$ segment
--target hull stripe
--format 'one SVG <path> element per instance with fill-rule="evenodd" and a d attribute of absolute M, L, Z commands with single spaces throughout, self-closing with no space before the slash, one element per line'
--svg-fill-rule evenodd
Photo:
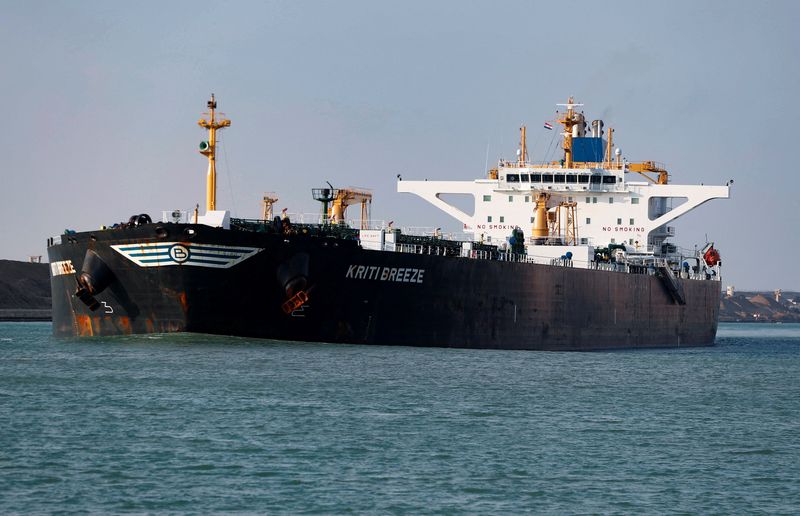
<path fill-rule="evenodd" d="M 140 245 L 130 245 L 116 248 L 121 252 L 140 251 L 149 254 L 157 254 L 167 253 L 169 249 L 176 244 L 142 244 Z M 253 251 L 253 248 L 226 248 L 222 249 L 218 246 L 190 245 L 192 250 L 225 252 L 232 253 L 248 253 Z M 166 251 L 159 251 L 149 252 L 154 249 L 163 249 Z"/>
<path fill-rule="evenodd" d="M 217 245 L 196 244 L 185 242 L 161 242 L 153 243 L 111 245 L 113 249 L 131 261 L 142 267 L 158 267 L 182 265 L 215 268 L 229 268 L 262 251 L 264 248 Z"/>

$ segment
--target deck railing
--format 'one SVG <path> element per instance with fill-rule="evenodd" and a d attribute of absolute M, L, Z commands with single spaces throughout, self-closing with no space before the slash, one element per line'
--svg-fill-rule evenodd
<path fill-rule="evenodd" d="M 426 245 L 420 244 L 398 243 L 396 244 L 385 244 L 384 250 L 411 254 L 458 257 L 470 259 L 546 265 L 557 267 L 576 267 L 575 260 L 523 254 L 506 251 L 490 251 L 479 249 L 470 249 L 459 252 L 451 246 L 441 246 L 434 244 Z M 587 269 L 633 274 L 640 274 L 655 275 L 659 267 L 669 266 L 669 261 L 662 257 L 656 257 L 646 262 L 633 263 L 623 262 L 604 262 L 592 261 L 585 265 Z M 684 279 L 721 281 L 715 271 L 699 272 L 680 270 L 673 270 L 676 276 Z"/>
<path fill-rule="evenodd" d="M 409 235 L 401 233 L 398 239 L 407 241 L 385 241 L 382 251 L 481 260 L 547 265 L 558 267 L 581 267 L 590 269 L 633 274 L 655 274 L 659 267 L 668 267 L 676 262 L 678 256 L 671 260 L 664 257 L 645 255 L 634 256 L 627 261 L 610 262 L 592 261 L 577 262 L 572 259 L 515 252 L 473 242 L 471 247 L 462 245 L 466 242 L 453 239 Z M 344 238 L 350 240 L 359 240 L 359 230 L 343 226 L 300 223 L 294 225 L 291 234 L 302 234 L 310 236 L 320 236 Z M 232 228 L 261 232 L 274 232 L 278 231 L 273 222 L 261 220 L 231 219 Z M 672 269 L 676 276 L 684 279 L 721 281 L 720 277 L 715 270 L 676 269 L 673 265 Z M 684 260 L 682 256 L 678 262 L 682 264 Z"/>

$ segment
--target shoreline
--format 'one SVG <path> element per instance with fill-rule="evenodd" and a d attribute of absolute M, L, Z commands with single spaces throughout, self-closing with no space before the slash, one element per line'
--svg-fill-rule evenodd
<path fill-rule="evenodd" d="M 0 309 L 0 322 L 48 322 L 52 320 L 52 309 Z"/>

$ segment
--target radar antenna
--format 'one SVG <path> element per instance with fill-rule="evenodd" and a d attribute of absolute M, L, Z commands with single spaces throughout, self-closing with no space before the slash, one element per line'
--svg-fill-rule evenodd
<path fill-rule="evenodd" d="M 566 104 L 557 104 L 557 106 L 562 106 L 567 108 L 567 112 L 556 120 L 564 126 L 563 140 L 564 160 L 564 168 L 572 168 L 573 162 L 573 127 L 582 124 L 586 125 L 582 114 L 576 114 L 573 108 L 583 106 L 583 103 L 575 103 L 574 98 L 570 96 Z"/>

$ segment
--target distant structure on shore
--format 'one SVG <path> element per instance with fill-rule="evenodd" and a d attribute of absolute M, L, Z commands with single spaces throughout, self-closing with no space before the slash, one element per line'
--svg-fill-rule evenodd
<path fill-rule="evenodd" d="M 22 261 L 0 260 L 0 321 L 46 321 L 51 319 L 50 267 L 45 263 L 41 263 L 41 256 L 31 256 L 28 262 Z M 38 261 L 33 260 L 38 257 Z"/>
<path fill-rule="evenodd" d="M 761 292 L 743 292 L 735 293 L 733 286 L 728 286 L 725 293 L 721 296 L 720 317 L 720 322 L 767 322 L 800 323 L 800 292 L 783 292 L 781 288 L 771 292 L 767 291 Z"/>

